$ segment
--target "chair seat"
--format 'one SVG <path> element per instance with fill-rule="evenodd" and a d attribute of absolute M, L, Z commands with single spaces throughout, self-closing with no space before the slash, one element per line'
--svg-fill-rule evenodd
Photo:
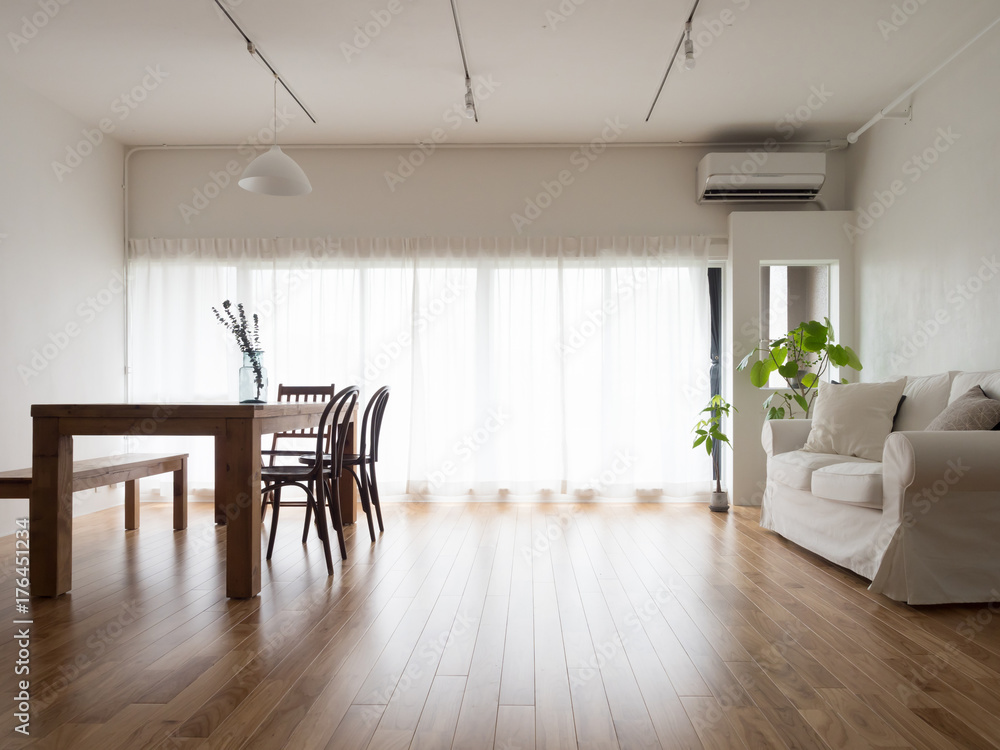
<path fill-rule="evenodd" d="M 343 464 L 358 464 L 364 461 L 371 461 L 370 455 L 361 456 L 360 454 L 346 453 L 343 456 Z M 300 463 L 310 465 L 316 461 L 314 455 L 303 455 L 299 457 Z M 328 464 L 331 458 L 329 454 L 324 454 L 323 457 L 324 464 Z"/>
<path fill-rule="evenodd" d="M 261 467 L 261 479 L 264 481 L 286 479 L 300 479 L 311 478 L 313 471 L 311 465 L 294 465 L 269 466 Z"/>

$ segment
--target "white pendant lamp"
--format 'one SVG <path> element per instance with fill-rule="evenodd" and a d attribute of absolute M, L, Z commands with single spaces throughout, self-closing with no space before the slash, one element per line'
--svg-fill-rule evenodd
<path fill-rule="evenodd" d="M 275 80 L 274 109 L 275 116 L 274 125 L 274 143 L 270 149 L 253 160 L 244 171 L 238 183 L 241 188 L 251 192 L 274 196 L 297 196 L 311 193 L 312 187 L 305 173 L 295 161 L 281 150 L 277 143 L 276 107 L 277 76 Z"/>

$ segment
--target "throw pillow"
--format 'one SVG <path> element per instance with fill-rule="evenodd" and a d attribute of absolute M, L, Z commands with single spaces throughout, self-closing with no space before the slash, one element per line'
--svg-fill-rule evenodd
<path fill-rule="evenodd" d="M 865 383 L 834 386 L 826 382 L 820 382 L 812 417 L 811 429 L 803 451 L 850 456 L 876 461 L 882 461 L 884 443 L 890 432 L 906 381 L 904 377 L 896 381 L 885 383 Z"/>
<path fill-rule="evenodd" d="M 948 404 L 953 373 L 945 372 L 936 375 L 915 377 L 907 377 L 907 383 L 904 392 L 908 397 L 906 403 L 901 406 L 894 424 L 894 431 L 924 431 L 933 419 L 941 413 Z M 965 390 L 975 384 L 970 383 Z"/>
<path fill-rule="evenodd" d="M 1000 422 L 1000 401 L 989 398 L 980 385 L 976 385 L 948 405 L 940 415 L 931 422 L 926 429 L 932 431 L 987 430 L 993 430 Z"/>
<path fill-rule="evenodd" d="M 1000 399 L 1000 370 L 978 372 L 957 372 L 952 381 L 948 403 L 952 402 L 966 393 L 973 385 L 980 385 L 987 396 L 994 399 Z"/>

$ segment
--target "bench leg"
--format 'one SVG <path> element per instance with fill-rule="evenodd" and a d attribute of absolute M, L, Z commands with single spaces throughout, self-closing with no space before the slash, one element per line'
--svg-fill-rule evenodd
<path fill-rule="evenodd" d="M 139 528 L 139 503 L 138 480 L 129 480 L 125 482 L 125 530 L 134 530 Z"/>
<path fill-rule="evenodd" d="M 187 528 L 187 458 L 182 458 L 181 468 L 173 473 L 173 508 L 174 530 L 183 530 Z"/>

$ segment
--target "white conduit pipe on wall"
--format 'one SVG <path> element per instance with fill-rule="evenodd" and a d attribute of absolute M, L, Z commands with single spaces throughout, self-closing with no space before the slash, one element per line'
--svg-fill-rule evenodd
<path fill-rule="evenodd" d="M 860 136 L 875 124 L 887 116 L 930 79 L 963 53 L 977 41 L 1000 22 L 1000 18 L 997 18 L 937 67 L 908 89 L 887 106 L 881 110 L 859 129 L 847 135 L 847 141 L 851 144 L 856 144 Z"/>

